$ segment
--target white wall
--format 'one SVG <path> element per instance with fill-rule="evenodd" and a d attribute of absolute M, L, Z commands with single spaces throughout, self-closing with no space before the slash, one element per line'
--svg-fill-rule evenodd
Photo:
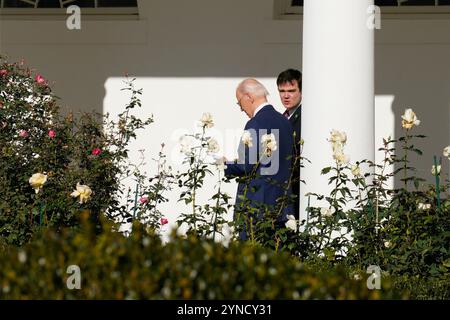
<path fill-rule="evenodd" d="M 393 130 L 395 138 L 402 135 L 401 116 L 406 108 L 411 107 L 422 122 L 419 128 L 414 129 L 413 133 L 426 135 L 429 137 L 415 144 L 425 153 L 422 157 L 413 158 L 412 164 L 418 168 L 418 175 L 433 182 L 430 170 L 433 163 L 433 155 L 442 156 L 443 147 L 450 145 L 450 20 L 438 19 L 430 20 L 417 18 L 408 20 L 400 19 L 395 20 L 391 19 L 383 20 L 381 30 L 377 32 L 376 45 L 376 95 L 393 97 L 390 111 L 394 118 L 394 128 L 390 128 L 392 121 L 381 120 L 376 124 L 379 131 L 385 133 Z M 376 107 L 384 112 L 388 109 L 386 104 L 380 102 Z M 443 159 L 446 169 L 448 174 L 449 161 Z"/>
<path fill-rule="evenodd" d="M 120 90 L 122 77 L 126 72 L 138 78 L 138 86 L 144 89 L 142 113 L 154 115 L 156 121 L 134 149 L 143 148 L 147 150 L 148 161 L 157 154 L 161 141 L 167 144 L 166 152 L 171 153 L 176 144 L 174 135 L 182 128 L 191 129 L 204 111 L 212 112 L 219 133 L 242 129 L 247 119 L 236 105 L 234 90 L 239 81 L 250 76 L 260 79 L 269 88 L 271 101 L 280 110 L 275 83 L 276 74 L 289 67 L 301 68 L 302 20 L 273 20 L 273 0 L 191 0 L 187 1 L 143 0 L 139 2 L 141 18 L 129 21 L 83 20 L 81 31 L 67 31 L 64 20 L 0 21 L 0 50 L 14 60 L 23 59 L 54 83 L 53 87 L 65 110 L 91 110 L 118 113 L 128 99 Z M 421 145 L 427 157 L 419 163 L 422 174 L 428 175 L 432 154 L 441 154 L 443 147 L 450 143 L 450 21 L 438 20 L 383 20 L 382 29 L 376 32 L 376 90 L 377 134 L 383 136 L 391 132 L 398 137 L 400 133 L 400 116 L 406 107 L 412 106 L 422 121 L 421 130 L 431 138 Z M 181 207 L 173 201 L 165 208 L 169 219 L 173 222 Z M 211 188 L 205 188 L 204 200 L 210 195 Z M 234 196 L 235 186 L 230 185 L 227 190 Z"/>

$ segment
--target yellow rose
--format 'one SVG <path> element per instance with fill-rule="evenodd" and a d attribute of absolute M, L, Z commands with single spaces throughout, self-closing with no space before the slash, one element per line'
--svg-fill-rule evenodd
<path fill-rule="evenodd" d="M 36 193 L 37 194 L 46 182 L 47 180 L 47 175 L 40 173 L 34 173 L 31 178 L 30 176 L 29 182 L 32 188 L 34 188 Z"/>
<path fill-rule="evenodd" d="M 81 198 L 79 200 L 80 204 L 86 203 L 89 200 L 92 193 L 92 191 L 90 187 L 86 185 L 82 185 L 78 183 L 77 182 L 76 189 L 71 195 L 73 197 L 77 197 Z"/>
<path fill-rule="evenodd" d="M 357 177 L 361 175 L 360 167 L 356 165 L 354 165 L 353 167 L 352 165 L 351 171 L 354 176 Z"/>

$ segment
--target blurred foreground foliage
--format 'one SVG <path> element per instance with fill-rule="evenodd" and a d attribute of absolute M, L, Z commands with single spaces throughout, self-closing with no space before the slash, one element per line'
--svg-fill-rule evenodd
<path fill-rule="evenodd" d="M 130 237 L 124 237 L 121 233 L 112 231 L 116 228 L 106 218 L 101 221 L 103 232 L 97 235 L 89 216 L 89 211 L 80 213 L 80 229 L 64 229 L 57 232 L 51 228 L 36 234 L 30 243 L 22 247 L 2 246 L 0 265 L 0 297 L 4 299 L 385 299 L 408 298 L 408 294 L 393 289 L 391 280 L 383 278 L 381 290 L 369 290 L 366 285 L 367 276 L 356 281 L 344 268 L 320 269 L 304 265 L 286 252 L 279 252 L 241 242 L 230 242 L 229 247 L 194 236 L 179 237 L 174 233 L 170 242 L 163 244 L 158 236 L 147 233 L 142 225 L 136 222 Z M 67 285 L 73 284 L 76 273 L 71 265 L 79 266 L 81 288 L 70 290 Z"/>

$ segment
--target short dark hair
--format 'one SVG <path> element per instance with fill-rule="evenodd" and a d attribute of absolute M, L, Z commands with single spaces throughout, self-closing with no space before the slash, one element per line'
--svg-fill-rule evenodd
<path fill-rule="evenodd" d="M 299 70 L 293 69 L 287 69 L 279 74 L 277 80 L 277 86 L 279 86 L 286 83 L 290 83 L 294 81 L 297 81 L 300 92 L 302 89 L 302 74 Z"/>

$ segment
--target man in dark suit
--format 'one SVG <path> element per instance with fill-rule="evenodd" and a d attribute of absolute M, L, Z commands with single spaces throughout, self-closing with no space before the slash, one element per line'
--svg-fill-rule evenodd
<path fill-rule="evenodd" d="M 292 206 L 288 201 L 292 190 L 287 186 L 291 172 L 291 158 L 293 142 L 291 125 L 287 119 L 277 111 L 267 101 L 268 92 L 264 86 L 255 79 L 246 79 L 240 83 L 236 90 L 237 103 L 250 119 L 246 124 L 244 133 L 238 149 L 239 158 L 233 162 L 226 162 L 225 177 L 232 178 L 237 177 L 239 182 L 236 199 L 234 219 L 245 223 L 240 232 L 241 239 L 247 239 L 249 227 L 269 212 L 277 227 L 283 226 L 287 219 L 287 214 L 294 214 Z"/>
<path fill-rule="evenodd" d="M 299 220 L 299 204 L 300 182 L 300 155 L 301 147 L 300 143 L 301 139 L 301 111 L 302 89 L 302 75 L 300 71 L 293 69 L 288 69 L 278 74 L 277 83 L 280 98 L 286 110 L 283 114 L 289 121 L 295 133 L 295 140 L 294 138 L 295 145 L 293 149 L 293 160 L 294 166 L 292 184 L 292 192 L 295 197 L 294 203 L 295 213 L 295 218 Z"/>

